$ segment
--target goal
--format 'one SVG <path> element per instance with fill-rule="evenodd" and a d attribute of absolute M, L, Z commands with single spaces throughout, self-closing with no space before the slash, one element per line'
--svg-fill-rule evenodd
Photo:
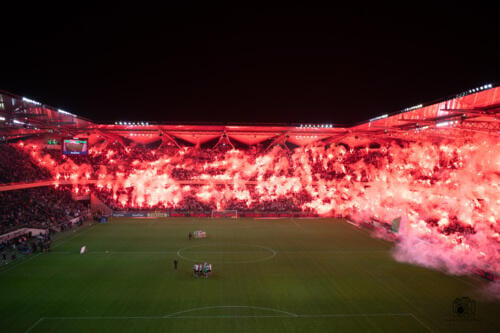
<path fill-rule="evenodd" d="M 211 213 L 211 218 L 238 218 L 238 215 L 237 210 L 213 210 Z"/>

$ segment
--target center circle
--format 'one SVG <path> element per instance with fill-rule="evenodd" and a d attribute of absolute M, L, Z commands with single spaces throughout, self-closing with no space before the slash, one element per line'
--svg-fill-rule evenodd
<path fill-rule="evenodd" d="M 254 263 L 269 260 L 276 256 L 276 252 L 274 249 L 267 247 L 258 245 L 238 244 L 230 244 L 226 245 L 196 245 L 180 249 L 176 252 L 178 256 L 186 260 L 197 263 L 206 262 L 216 264 L 237 264 Z"/>

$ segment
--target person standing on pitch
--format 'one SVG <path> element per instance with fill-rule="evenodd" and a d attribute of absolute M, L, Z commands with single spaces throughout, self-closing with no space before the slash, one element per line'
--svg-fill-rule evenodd
<path fill-rule="evenodd" d="M 177 270 L 178 264 L 178 260 L 176 259 L 175 258 L 173 262 L 174 264 L 174 269 Z"/>
<path fill-rule="evenodd" d="M 192 238 L 192 234 L 190 231 L 188 234 L 188 239 L 191 240 Z"/>
<path fill-rule="evenodd" d="M 203 274 L 206 280 L 208 273 L 208 264 L 205 262 L 203 266 Z"/>

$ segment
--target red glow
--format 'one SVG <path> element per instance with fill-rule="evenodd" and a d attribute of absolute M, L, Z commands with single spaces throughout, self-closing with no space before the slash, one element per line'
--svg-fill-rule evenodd
<path fill-rule="evenodd" d="M 347 149 L 342 146 L 302 146 L 291 152 L 277 146 L 265 152 L 230 150 L 224 153 L 184 147 L 179 149 L 166 146 L 155 151 L 128 147 L 128 151 L 118 144 L 103 144 L 92 147 L 90 155 L 84 158 L 56 158 L 44 152 L 41 147 L 24 146 L 41 165 L 50 165 L 55 179 L 67 179 L 75 185 L 96 179 L 95 191 L 107 197 L 116 208 L 144 209 L 177 209 L 187 205 L 195 210 L 233 209 L 242 210 L 298 210 L 325 216 L 344 216 L 359 222 L 375 220 L 387 223 L 398 217 L 403 217 L 395 255 L 397 259 L 434 267 L 443 267 L 454 273 L 469 271 L 473 267 L 500 272 L 500 142 L 496 138 L 476 137 L 460 143 L 450 141 L 438 145 L 430 140 L 403 146 L 388 144 L 379 149 Z"/>

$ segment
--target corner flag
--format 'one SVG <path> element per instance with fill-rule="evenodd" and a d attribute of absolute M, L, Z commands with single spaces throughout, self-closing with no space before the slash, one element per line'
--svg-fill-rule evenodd
<path fill-rule="evenodd" d="M 392 230 L 394 233 L 398 233 L 400 227 L 401 217 L 397 217 L 399 218 L 395 218 L 392 222 Z"/>

